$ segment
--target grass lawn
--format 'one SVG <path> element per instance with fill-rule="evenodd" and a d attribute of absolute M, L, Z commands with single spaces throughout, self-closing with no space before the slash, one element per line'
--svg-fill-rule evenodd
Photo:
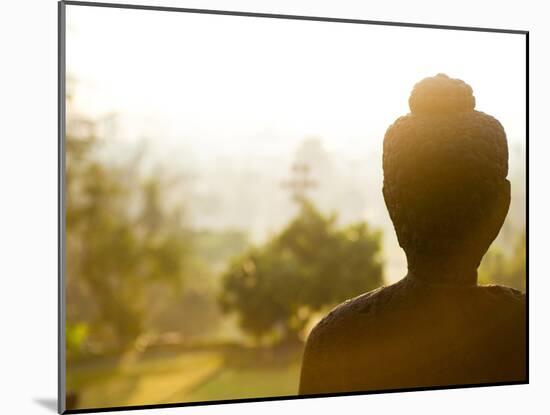
<path fill-rule="evenodd" d="M 219 374 L 193 391 L 189 393 L 182 395 L 180 401 L 193 401 L 222 400 L 246 398 L 254 398 L 276 396 L 293 395 L 297 394 L 300 368 L 299 363 L 295 363 L 289 366 L 285 366 L 274 368 L 240 369 L 230 369 L 221 371 Z"/>
<path fill-rule="evenodd" d="M 78 408 L 91 408 L 111 406 L 119 406 L 166 403 L 171 401 L 172 396 L 179 394 L 201 382 L 222 366 L 223 360 L 222 355 L 212 352 L 187 352 L 176 355 L 147 356 L 120 362 L 109 365 L 99 363 L 95 365 L 88 364 L 84 367 L 75 367 L 69 374 L 69 387 L 78 392 Z"/>
<path fill-rule="evenodd" d="M 105 359 L 77 366 L 69 366 L 68 381 L 68 388 L 78 394 L 77 408 L 91 408 L 136 405 L 170 403 L 293 395 L 297 393 L 300 365 L 299 358 L 281 360 L 271 359 L 268 363 L 262 362 L 254 352 L 249 350 L 228 353 L 222 350 L 213 349 L 206 351 L 182 351 L 178 353 L 147 353 L 143 355 L 130 355 L 120 359 Z"/>

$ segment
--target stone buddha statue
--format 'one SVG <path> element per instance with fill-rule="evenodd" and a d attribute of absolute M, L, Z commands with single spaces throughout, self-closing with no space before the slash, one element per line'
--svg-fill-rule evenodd
<path fill-rule="evenodd" d="M 361 295 L 338 306 L 316 325 L 308 338 L 303 359 L 299 394 L 316 394 L 510 382 L 525 382 L 527 378 L 526 355 L 526 312 L 525 295 L 516 290 L 501 286 L 477 286 L 477 269 L 482 258 L 498 234 L 508 212 L 510 201 L 510 184 L 508 180 L 508 151 L 505 131 L 497 119 L 475 109 L 475 100 L 471 87 L 462 81 L 439 74 L 416 83 L 409 100 L 410 113 L 397 119 L 386 131 L 383 146 L 383 196 L 399 242 L 407 256 L 408 274 L 398 282 Z"/>

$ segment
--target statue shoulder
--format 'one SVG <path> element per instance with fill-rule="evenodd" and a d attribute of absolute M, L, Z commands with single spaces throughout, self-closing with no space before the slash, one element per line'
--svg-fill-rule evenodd
<path fill-rule="evenodd" d="M 506 301 L 511 303 L 521 305 L 525 304 L 526 298 L 526 294 L 516 289 L 510 287 L 499 285 L 484 285 L 479 287 L 486 295 L 491 297 L 496 300 Z"/>
<path fill-rule="evenodd" d="M 490 285 L 488 286 L 479 286 L 477 291 L 482 294 L 479 298 L 479 307 L 484 310 L 484 313 L 491 315 L 495 321 L 500 321 L 504 324 L 521 327 L 526 323 L 526 316 L 527 310 L 525 293 L 509 287 L 497 285 Z"/>
<path fill-rule="evenodd" d="M 352 333 L 353 328 L 370 317 L 374 312 L 388 302 L 393 295 L 396 289 L 395 285 L 384 286 L 347 300 L 332 309 L 324 318 L 319 321 L 310 334 L 308 341 L 314 341 L 323 337 L 331 337 L 338 332 L 343 332 Z"/>

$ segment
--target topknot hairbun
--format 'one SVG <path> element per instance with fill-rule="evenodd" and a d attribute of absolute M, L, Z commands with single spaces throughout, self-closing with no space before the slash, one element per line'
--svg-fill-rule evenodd
<path fill-rule="evenodd" d="M 441 73 L 433 77 L 429 77 L 422 80 L 415 85 L 409 99 L 409 105 L 410 109 L 413 114 L 430 114 L 460 112 L 473 111 L 475 107 L 475 98 L 471 87 L 462 80 L 450 78 L 446 75 Z"/>

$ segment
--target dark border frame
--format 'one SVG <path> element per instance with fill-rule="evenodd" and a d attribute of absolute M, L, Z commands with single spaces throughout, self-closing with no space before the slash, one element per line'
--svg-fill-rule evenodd
<path fill-rule="evenodd" d="M 363 395 L 386 393 L 425 391 L 481 387 L 529 384 L 529 121 L 529 30 L 457 26 L 368 20 L 309 16 L 201 9 L 96 2 L 61 0 L 58 4 L 58 207 L 58 414 L 73 414 L 97 412 L 108 412 L 125 410 L 158 409 L 193 406 L 251 402 L 260 402 L 328 397 Z M 526 83 L 526 201 L 526 329 L 526 381 L 454 385 L 356 392 L 280 396 L 223 400 L 216 400 L 162 404 L 123 406 L 66 410 L 65 405 L 66 380 L 65 331 L 66 322 L 65 303 L 65 188 L 65 148 L 66 110 L 65 106 L 66 88 L 66 63 L 65 59 L 66 33 L 66 5 L 173 12 L 294 20 L 405 27 L 515 34 L 525 36 Z"/>

